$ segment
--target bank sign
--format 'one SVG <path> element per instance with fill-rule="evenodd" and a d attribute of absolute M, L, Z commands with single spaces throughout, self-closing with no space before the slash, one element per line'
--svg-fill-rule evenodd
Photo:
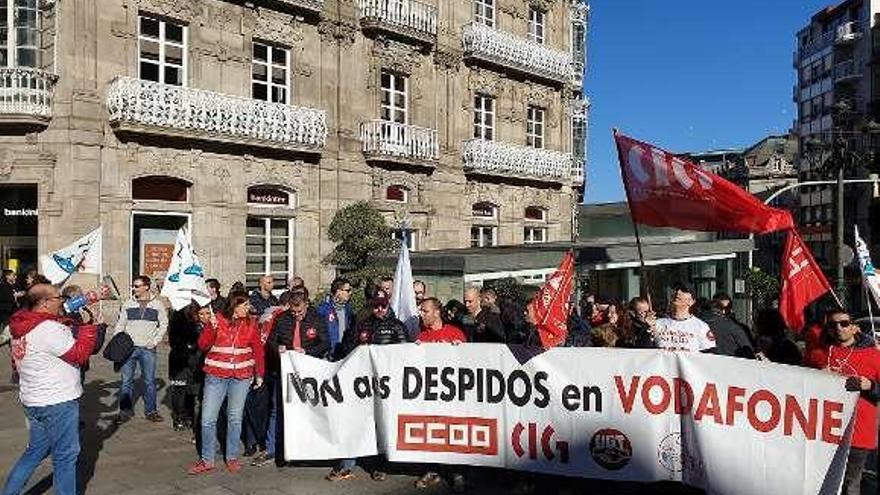
<path fill-rule="evenodd" d="M 7 236 L 36 236 L 38 211 L 37 206 L 37 186 L 0 186 L 0 235 Z"/>

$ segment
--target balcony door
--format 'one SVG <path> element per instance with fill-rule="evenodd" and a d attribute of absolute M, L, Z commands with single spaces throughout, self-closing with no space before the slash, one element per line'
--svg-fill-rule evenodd
<path fill-rule="evenodd" d="M 383 123 L 381 127 L 381 147 L 383 152 L 392 155 L 406 155 L 409 148 L 410 137 L 407 130 L 408 118 L 408 77 L 397 73 L 382 70 L 381 75 L 381 86 L 380 119 Z"/>

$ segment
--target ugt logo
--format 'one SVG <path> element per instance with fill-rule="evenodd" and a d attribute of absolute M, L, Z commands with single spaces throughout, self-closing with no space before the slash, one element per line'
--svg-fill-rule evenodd
<path fill-rule="evenodd" d="M 542 430 L 539 441 L 538 434 L 538 425 L 534 423 L 529 423 L 525 426 L 521 423 L 517 423 L 512 430 L 511 439 L 512 448 L 516 456 L 521 458 L 528 454 L 528 458 L 534 460 L 538 459 L 538 450 L 539 446 L 544 459 L 552 461 L 558 456 L 560 464 L 568 464 L 569 460 L 569 442 L 561 440 L 554 440 L 557 436 L 553 427 L 548 425 Z M 525 439 L 523 437 L 527 429 L 527 435 Z M 522 441 L 525 440 L 525 448 Z"/>

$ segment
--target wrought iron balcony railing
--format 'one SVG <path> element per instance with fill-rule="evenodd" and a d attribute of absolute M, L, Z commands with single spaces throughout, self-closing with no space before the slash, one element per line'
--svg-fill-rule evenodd
<path fill-rule="evenodd" d="M 439 152 L 437 133 L 435 129 L 425 128 L 393 122 L 377 120 L 360 123 L 360 130 L 361 138 L 363 145 L 363 151 L 368 157 L 384 159 L 392 161 L 398 159 L 419 164 L 433 165 L 438 160 Z"/>
<path fill-rule="evenodd" d="M 519 178 L 534 179 L 564 183 L 571 181 L 576 173 L 574 169 L 574 161 L 571 153 L 567 153 L 478 139 L 474 139 L 463 142 L 461 151 L 464 170 L 482 174 L 507 176 Z"/>
<path fill-rule="evenodd" d="M 51 120 L 53 113 L 53 104 L 54 86 L 57 79 L 57 75 L 41 70 L 22 67 L 14 67 L 12 68 L 0 68 L 0 121 L 30 123 L 43 123 Z"/>
<path fill-rule="evenodd" d="M 463 27 L 463 49 L 465 57 L 484 61 L 529 75 L 564 83 L 575 83 L 576 78 L 573 61 L 570 53 L 550 48 L 542 44 L 525 39 L 504 31 L 498 30 L 477 22 L 473 22 Z"/>
<path fill-rule="evenodd" d="M 401 35 L 408 35 L 415 38 L 432 43 L 436 40 L 437 30 L 437 8 L 433 5 L 416 0 L 359 0 L 361 22 L 364 27 L 389 31 Z"/>
<path fill-rule="evenodd" d="M 196 89 L 169 85 L 127 77 L 117 77 L 109 86 L 107 100 L 110 124 L 122 130 L 159 134 L 178 134 L 192 138 L 307 151 L 315 151 L 324 146 L 327 132 L 325 111 L 263 101 Z"/>

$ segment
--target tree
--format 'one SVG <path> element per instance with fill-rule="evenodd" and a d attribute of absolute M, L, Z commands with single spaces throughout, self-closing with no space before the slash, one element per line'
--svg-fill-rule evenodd
<path fill-rule="evenodd" d="M 773 307 L 773 303 L 778 299 L 780 288 L 779 281 L 774 277 L 761 270 L 760 268 L 755 267 L 745 274 L 746 293 L 752 300 L 754 309 L 761 309 Z"/>
<path fill-rule="evenodd" d="M 327 255 L 323 261 L 324 265 L 333 265 L 357 287 L 382 276 L 389 275 L 393 269 L 388 258 L 398 247 L 399 243 L 393 239 L 391 230 L 378 210 L 364 200 L 345 207 L 337 211 L 328 228 L 328 239 L 337 244 L 333 251 Z"/>

